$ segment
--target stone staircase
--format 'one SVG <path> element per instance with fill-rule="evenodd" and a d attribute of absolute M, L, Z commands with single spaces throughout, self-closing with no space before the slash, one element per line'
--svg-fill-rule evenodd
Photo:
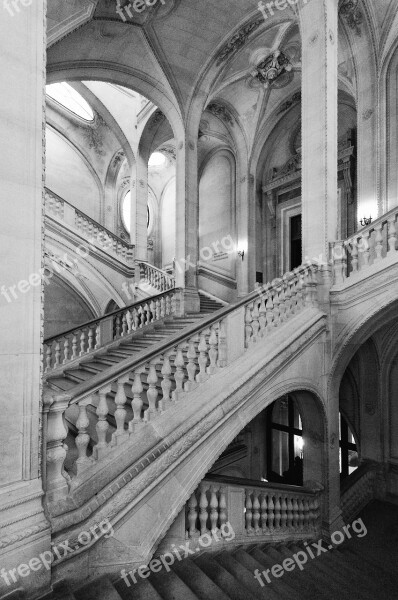
<path fill-rule="evenodd" d="M 211 313 L 222 308 L 223 308 L 223 304 L 201 292 L 199 292 L 200 304 L 200 311 L 202 314 L 206 314 Z"/>
<path fill-rule="evenodd" d="M 257 600 L 261 598 L 275 600 L 334 600 L 338 599 L 349 600 L 395 600 L 397 596 L 398 572 L 396 567 L 398 558 L 398 507 L 390 504 L 374 501 L 359 515 L 362 520 L 361 533 L 368 532 L 359 538 L 353 531 L 351 539 L 345 539 L 342 544 L 333 548 L 324 540 L 321 547 L 329 550 L 318 555 L 317 547 L 313 548 L 314 559 L 309 557 L 308 546 L 300 543 L 256 544 L 254 539 L 252 545 L 233 547 L 217 552 L 205 552 L 174 563 L 168 572 L 164 569 L 157 573 L 151 572 L 148 578 L 144 579 L 136 575 L 136 583 L 129 577 L 125 580 L 121 578 L 101 578 L 73 592 L 66 585 L 60 584 L 54 593 L 40 600 Z M 299 551 L 306 554 L 309 560 L 300 569 L 294 559 L 286 565 L 295 564 L 295 568 L 288 572 L 279 570 L 277 579 L 268 571 L 269 584 L 262 575 L 263 587 L 254 575 L 280 565 Z"/>

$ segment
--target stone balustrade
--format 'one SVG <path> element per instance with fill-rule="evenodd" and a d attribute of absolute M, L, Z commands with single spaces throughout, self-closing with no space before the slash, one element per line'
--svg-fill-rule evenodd
<path fill-rule="evenodd" d="M 361 511 L 375 496 L 375 481 L 377 477 L 377 471 L 366 463 L 360 467 L 342 483 L 341 494 L 341 508 L 343 517 L 346 522 L 349 522 L 357 516 Z"/>
<path fill-rule="evenodd" d="M 124 263 L 131 264 L 134 260 L 134 246 L 130 244 L 113 233 L 90 217 L 50 191 L 46 189 L 45 194 L 45 206 L 46 214 L 60 221 L 67 227 L 78 231 L 88 245 L 91 245 L 106 252 Z"/>
<path fill-rule="evenodd" d="M 242 480 L 231 477 L 214 475 L 202 481 L 187 503 L 185 513 L 185 524 L 186 538 L 193 538 L 218 529 L 228 520 L 240 542 L 246 538 L 261 537 L 274 540 L 280 539 L 314 537 L 320 530 L 320 500 L 321 492 L 299 487 Z"/>
<path fill-rule="evenodd" d="M 381 262 L 381 261 L 390 259 L 397 260 L 398 256 L 397 249 L 397 224 L 398 208 L 396 207 L 346 240 L 342 241 L 337 241 L 331 244 L 331 261 L 333 265 L 333 270 L 334 284 L 339 285 L 343 284 L 347 278 L 354 278 L 358 272 L 364 273 L 368 268 Z"/>
<path fill-rule="evenodd" d="M 162 293 L 163 292 L 173 289 L 175 286 L 175 278 L 167 273 L 146 262 L 139 262 L 138 266 L 140 270 L 141 283 L 145 281 L 148 285 Z"/>
<path fill-rule="evenodd" d="M 71 456 L 79 455 L 74 467 L 78 474 L 111 453 L 113 447 L 129 440 L 150 421 L 159 417 L 171 407 L 179 403 L 191 392 L 238 357 L 254 343 L 267 336 L 268 326 L 273 330 L 284 323 L 288 317 L 316 303 L 316 267 L 305 266 L 268 286 L 258 289 L 246 298 L 198 321 L 188 332 L 177 333 L 154 348 L 149 348 L 141 354 L 141 358 L 129 358 L 71 389 L 68 394 L 53 394 L 48 406 L 48 422 L 47 438 L 52 440 L 51 447 L 46 447 L 47 457 L 51 465 L 47 479 L 47 490 L 50 500 L 54 495 L 52 478 L 56 482 L 54 490 L 58 490 L 60 478 L 64 472 L 66 430 L 59 421 L 65 419 L 73 423 L 77 434 L 75 441 L 76 449 L 71 449 Z M 100 320 L 105 325 L 108 321 L 108 334 L 116 328 L 117 336 L 127 335 L 135 327 L 141 327 L 168 313 L 175 291 L 169 291 L 158 297 L 146 300 L 137 309 L 137 304 Z M 103 341 L 87 330 L 80 336 L 81 344 L 80 349 L 73 340 L 78 330 L 74 330 L 72 342 L 66 340 L 66 336 L 51 340 L 46 349 L 46 368 L 50 371 L 70 359 L 70 346 L 73 356 L 84 355 L 88 338 L 91 349 Z M 62 493 L 67 494 L 67 487 L 66 481 Z M 231 330 L 233 339 L 229 341 L 228 334 Z M 97 321 L 90 324 L 93 329 Z M 264 305 L 265 312 L 259 309 Z"/>
<path fill-rule="evenodd" d="M 76 328 L 57 336 L 44 340 L 44 370 L 46 374 L 78 360 L 108 344 L 131 334 L 175 314 L 176 309 L 175 292 L 171 290 L 157 296 L 140 301 Z"/>

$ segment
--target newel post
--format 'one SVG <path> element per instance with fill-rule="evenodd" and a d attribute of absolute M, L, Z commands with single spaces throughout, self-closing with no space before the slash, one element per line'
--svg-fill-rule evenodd
<path fill-rule="evenodd" d="M 64 497 L 68 492 L 68 487 L 67 476 L 64 470 L 64 463 L 67 451 L 67 447 L 64 441 L 68 434 L 68 430 L 64 421 L 64 414 L 69 405 L 70 399 L 67 395 L 45 395 L 44 400 L 44 410 L 47 414 L 46 440 L 44 440 L 46 451 L 46 476 L 47 496 L 50 502 Z"/>

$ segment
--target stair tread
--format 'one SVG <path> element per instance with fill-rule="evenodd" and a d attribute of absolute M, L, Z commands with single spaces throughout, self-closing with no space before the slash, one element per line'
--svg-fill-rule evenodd
<path fill-rule="evenodd" d="M 237 579 L 257 598 L 264 598 L 270 600 L 278 600 L 278 596 L 274 591 L 269 588 L 262 588 L 255 578 L 253 573 L 247 569 L 231 555 L 227 552 L 223 552 L 214 558 L 222 566 L 227 570 Z"/>
<path fill-rule="evenodd" d="M 241 584 L 230 572 L 206 554 L 204 554 L 196 558 L 195 557 L 195 562 L 200 566 L 201 570 L 207 574 L 218 586 L 227 593 L 230 600 L 257 600 L 256 596 L 250 593 L 250 591 Z"/>
<path fill-rule="evenodd" d="M 136 583 L 129 577 L 127 577 L 127 582 L 122 579 L 119 580 L 113 585 L 123 600 L 162 600 L 162 598 L 151 583 L 150 578 L 144 579 L 136 576 Z"/>
<path fill-rule="evenodd" d="M 218 587 L 216 583 L 211 580 L 200 568 L 195 562 L 188 559 L 186 559 L 181 562 L 175 563 L 173 566 L 173 570 L 175 570 L 179 576 L 192 590 L 198 599 L 199 600 L 229 600 L 228 596 Z"/>
<path fill-rule="evenodd" d="M 199 600 L 193 592 L 180 578 L 175 571 L 169 570 L 168 572 L 152 573 L 150 576 L 152 585 L 153 585 L 163 600 Z"/>
<path fill-rule="evenodd" d="M 76 600 L 122 600 L 122 598 L 119 594 L 116 589 L 111 582 L 107 577 L 103 577 L 99 579 L 94 581 L 79 589 L 75 594 Z"/>

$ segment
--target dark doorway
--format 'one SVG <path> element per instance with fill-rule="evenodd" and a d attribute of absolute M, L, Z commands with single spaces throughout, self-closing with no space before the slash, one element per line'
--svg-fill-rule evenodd
<path fill-rule="evenodd" d="M 302 264 L 302 218 L 301 214 L 291 217 L 290 222 L 290 271 Z"/>

